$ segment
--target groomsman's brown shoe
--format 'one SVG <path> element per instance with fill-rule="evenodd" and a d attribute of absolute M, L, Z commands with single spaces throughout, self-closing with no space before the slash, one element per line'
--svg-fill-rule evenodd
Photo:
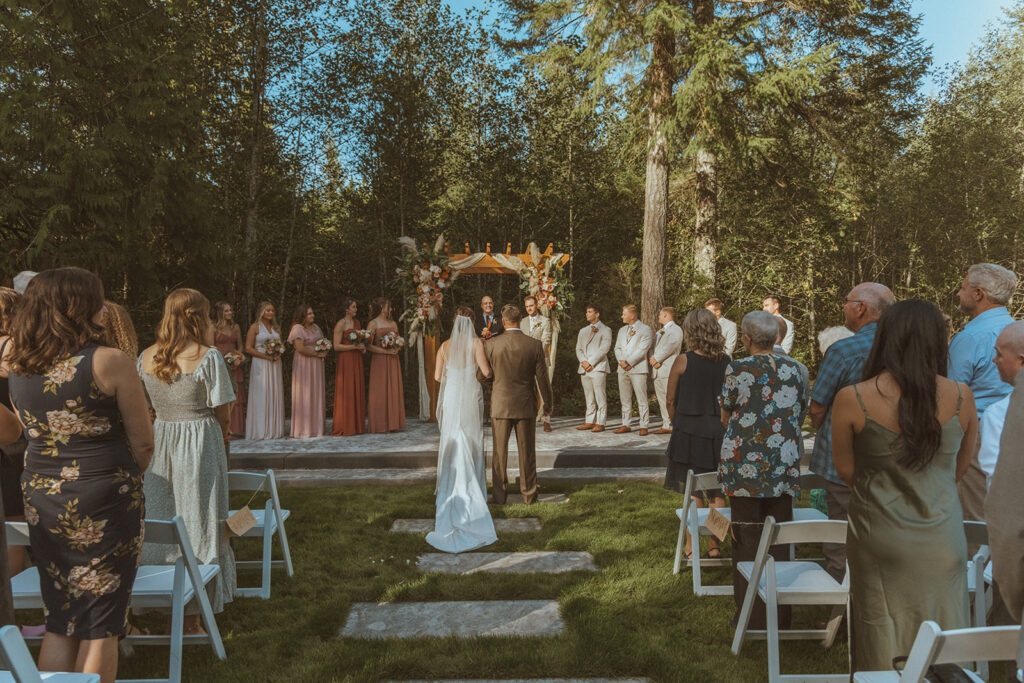
<path fill-rule="evenodd" d="M 624 425 L 614 431 L 615 434 L 619 434 L 628 433 L 632 431 L 630 427 Z"/>
<path fill-rule="evenodd" d="M 595 425 L 592 430 L 592 431 L 596 433 L 599 432 L 603 432 L 606 428 L 602 425 Z"/>
<path fill-rule="evenodd" d="M 552 430 L 551 424 L 548 422 L 544 422 L 543 432 L 551 432 Z"/>
<path fill-rule="evenodd" d="M 654 432 L 654 434 L 671 434 L 673 430 L 669 429 L 661 428 Z"/>
<path fill-rule="evenodd" d="M 640 428 L 639 431 L 639 435 L 642 436 L 647 436 L 648 434 L 648 429 L 644 428 Z"/>
<path fill-rule="evenodd" d="M 582 425 L 576 428 L 576 429 L 581 431 L 594 429 L 595 425 L 590 423 L 586 423 Z"/>

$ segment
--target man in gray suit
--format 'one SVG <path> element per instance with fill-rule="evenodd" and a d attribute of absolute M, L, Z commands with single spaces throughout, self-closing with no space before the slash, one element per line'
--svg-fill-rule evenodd
<path fill-rule="evenodd" d="M 638 432 L 640 436 L 647 436 L 649 427 L 648 372 L 647 352 L 651 345 L 653 335 L 650 327 L 639 320 L 639 309 L 631 304 L 624 307 L 622 313 L 622 325 L 616 338 L 615 355 L 619 365 L 618 378 L 622 416 L 622 425 L 614 433 L 619 434 L 631 432 L 633 398 L 635 394 L 639 409 L 640 427 Z"/>
<path fill-rule="evenodd" d="M 723 302 L 717 298 L 711 298 L 705 304 L 705 308 L 711 311 L 716 317 L 725 341 L 725 352 L 731 358 L 737 345 L 738 335 L 738 329 L 736 323 L 723 317 Z"/>
<path fill-rule="evenodd" d="M 672 416 L 667 411 L 667 391 L 670 372 L 673 364 L 682 347 L 683 339 L 682 329 L 674 320 L 674 307 L 663 307 L 659 314 L 659 321 L 663 326 L 655 335 L 654 349 L 649 360 L 651 367 L 651 373 L 662 419 L 662 427 L 654 432 L 657 434 L 670 434 L 672 430 Z"/>
<path fill-rule="evenodd" d="M 505 305 L 501 311 L 504 334 L 492 337 L 483 347 L 493 373 L 492 379 L 484 378 L 478 371 L 478 378 L 493 385 L 490 410 L 493 438 L 492 471 L 492 496 L 495 503 L 504 504 L 507 497 L 507 475 L 508 441 L 512 431 L 516 432 L 519 455 L 520 488 L 525 504 L 533 504 L 537 498 L 536 452 L 536 409 L 538 393 L 543 402 L 543 414 L 550 415 L 552 408 L 552 395 L 542 343 L 523 334 L 520 328 L 521 313 L 515 305 Z"/>
<path fill-rule="evenodd" d="M 592 304 L 586 308 L 586 317 L 588 324 L 579 331 L 576 347 L 576 355 L 579 362 L 578 370 L 586 399 L 586 415 L 584 424 L 576 428 L 580 430 L 604 431 L 607 418 L 606 378 L 610 368 L 607 355 L 612 345 L 612 331 L 600 319 L 602 311 L 598 305 Z"/>

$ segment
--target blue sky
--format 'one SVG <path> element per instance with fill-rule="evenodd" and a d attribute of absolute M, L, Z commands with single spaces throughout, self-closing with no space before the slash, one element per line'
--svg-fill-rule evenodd
<path fill-rule="evenodd" d="M 1002 7 L 1011 5 L 1014 0 L 913 0 L 913 10 L 923 16 L 921 33 L 926 42 L 932 45 L 933 67 L 937 68 L 955 62 L 965 63 L 972 45 L 985 33 L 985 24 L 998 20 L 1002 13 Z M 473 7 L 485 7 L 487 3 L 479 0 L 446 0 L 455 11 Z M 921 87 L 926 92 L 933 91 L 934 83 L 928 79 Z"/>

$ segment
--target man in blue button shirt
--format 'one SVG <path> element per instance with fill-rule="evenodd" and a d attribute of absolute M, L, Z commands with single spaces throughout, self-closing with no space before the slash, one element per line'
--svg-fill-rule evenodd
<path fill-rule="evenodd" d="M 995 264 L 984 263 L 971 265 L 958 291 L 959 309 L 970 318 L 963 330 L 952 339 L 949 350 L 948 379 L 965 383 L 972 390 L 980 419 L 988 406 L 1008 395 L 1014 387 L 1001 381 L 998 371 L 993 361 L 996 340 L 1003 329 L 1013 321 L 1006 307 L 1017 288 L 1017 277 L 1012 271 Z M 978 463 L 976 450 L 969 469 L 958 484 L 958 490 L 965 520 L 984 520 L 984 500 L 986 493 L 986 478 Z"/>
<path fill-rule="evenodd" d="M 862 381 L 862 372 L 873 343 L 878 320 L 884 311 L 895 302 L 893 294 L 887 286 L 877 283 L 861 283 L 852 289 L 842 304 L 846 327 L 854 332 L 853 336 L 837 341 L 829 347 L 821 363 L 812 389 L 809 413 L 812 426 L 817 429 L 814 447 L 810 460 L 810 470 L 827 480 L 825 487 L 829 519 L 846 521 L 850 490 L 837 475 L 832 456 L 831 431 L 831 409 L 836 395 L 842 388 Z M 838 582 L 843 580 L 846 562 L 846 548 L 844 544 L 822 544 L 827 569 Z"/>

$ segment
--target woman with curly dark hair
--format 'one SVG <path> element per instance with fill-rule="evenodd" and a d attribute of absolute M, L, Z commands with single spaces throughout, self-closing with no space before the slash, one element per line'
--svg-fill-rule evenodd
<path fill-rule="evenodd" d="M 687 352 L 677 356 L 670 373 L 667 392 L 667 414 L 672 415 L 673 430 L 667 451 L 668 463 L 664 487 L 678 491 L 684 483 L 689 469 L 698 474 L 717 471 L 724 430 L 718 402 L 726 369 L 731 359 L 724 352 L 725 341 L 715 315 L 705 308 L 688 312 L 682 326 Z M 726 507 L 726 498 L 720 491 L 708 491 L 708 503 L 713 507 Z M 720 557 L 718 541 L 712 537 L 709 543 L 709 557 Z M 691 539 L 687 535 L 686 558 L 691 558 Z M 704 497 L 694 496 L 694 505 L 704 507 Z"/>

